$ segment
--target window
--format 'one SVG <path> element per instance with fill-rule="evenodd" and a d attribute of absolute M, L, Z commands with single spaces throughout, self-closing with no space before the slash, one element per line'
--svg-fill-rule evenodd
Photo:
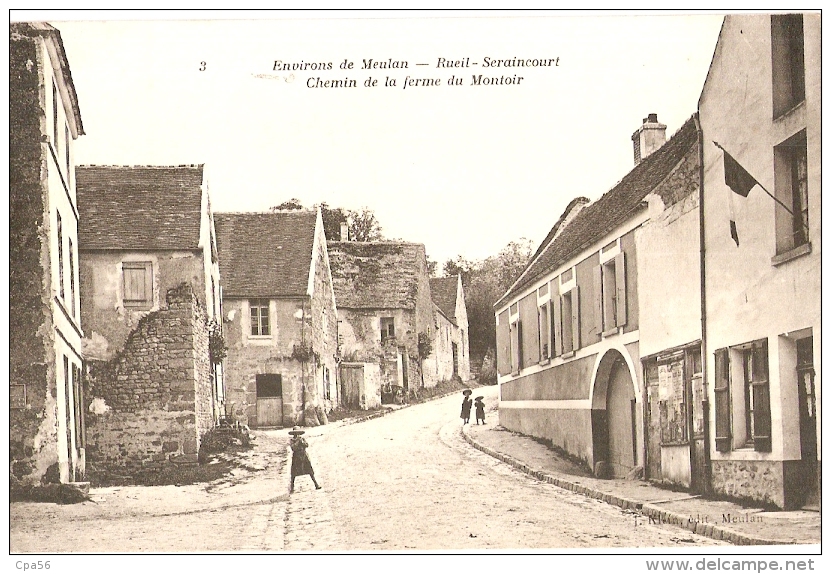
<path fill-rule="evenodd" d="M 605 336 L 616 334 L 618 327 L 625 325 L 627 312 L 626 303 L 626 287 L 625 254 L 621 252 L 597 267 L 595 271 L 595 292 L 596 302 L 595 309 L 598 331 Z"/>
<path fill-rule="evenodd" d="M 511 342 L 511 374 L 516 376 L 520 372 L 523 360 L 522 351 L 523 347 L 522 342 L 522 322 L 517 319 L 512 323 L 510 328 Z"/>
<path fill-rule="evenodd" d="M 747 445 L 752 445 L 757 451 L 767 452 L 771 451 L 771 419 L 768 380 L 768 363 L 767 340 L 754 342 L 750 348 L 742 350 L 742 362 L 744 378 L 745 416 L 745 433 Z"/>
<path fill-rule="evenodd" d="M 550 357 L 550 326 L 549 311 L 550 303 L 546 303 L 538 308 L 539 331 L 540 341 L 540 361 L 547 361 Z"/>
<path fill-rule="evenodd" d="M 153 304 L 153 289 L 152 266 L 152 262 L 131 262 L 122 262 L 123 278 L 123 301 L 125 306 L 134 308 L 145 309 L 151 308 Z"/>
<path fill-rule="evenodd" d="M 324 394 L 324 400 L 331 400 L 330 372 L 328 368 L 324 366 L 323 369 Z"/>
<path fill-rule="evenodd" d="M 64 269 L 63 246 L 62 221 L 59 211 L 57 214 L 57 239 L 58 261 L 58 271 L 59 293 L 60 298 L 63 300 L 65 296 L 64 279 Z"/>
<path fill-rule="evenodd" d="M 557 333 L 560 335 L 560 350 L 563 355 L 568 355 L 580 348 L 580 331 L 579 308 L 579 287 L 575 286 L 560 296 L 561 313 L 560 318 L 561 326 Z"/>
<path fill-rule="evenodd" d="M 716 450 L 723 452 L 730 450 L 734 444 L 733 437 L 735 436 L 736 446 L 748 445 L 760 452 L 771 452 L 771 416 L 768 377 L 768 342 L 764 339 L 729 349 L 721 349 L 715 352 L 715 404 Z M 735 400 L 742 405 L 734 411 L 732 407 L 731 372 L 734 377 L 742 379 L 736 385 L 737 396 Z M 735 365 L 737 370 L 731 369 L 731 358 L 739 362 Z M 732 420 L 735 412 L 737 420 Z"/>
<path fill-rule="evenodd" d="M 395 336 L 394 317 L 382 317 L 380 321 L 380 327 L 381 343 L 383 344 L 390 340 L 395 340 Z"/>
<path fill-rule="evenodd" d="M 76 305 L 75 300 L 75 277 L 74 260 L 73 243 L 71 237 L 68 240 L 68 258 L 69 264 L 70 286 L 70 299 L 69 304 L 71 316 L 75 317 L 75 309 Z"/>
<path fill-rule="evenodd" d="M 70 167 L 71 163 L 70 156 L 70 135 L 68 125 L 65 124 L 65 148 L 66 170 L 66 175 L 67 185 L 69 185 L 70 175 Z"/>
<path fill-rule="evenodd" d="M 268 299 L 253 299 L 249 301 L 251 329 L 251 336 L 270 336 L 269 309 L 270 307 Z"/>
<path fill-rule="evenodd" d="M 781 203 L 776 205 L 775 223 L 776 227 L 777 253 L 780 254 L 809 243 L 808 227 L 809 221 L 807 161 L 807 148 L 806 133 L 802 131 L 774 148 L 774 164 L 776 197 Z"/>
<path fill-rule="evenodd" d="M 772 75 L 773 97 L 773 117 L 777 118 L 794 107 L 805 99 L 804 36 L 803 29 L 803 16 L 798 14 L 771 15 Z"/>
<path fill-rule="evenodd" d="M 257 398 L 282 398 L 282 374 L 256 374 L 256 394 Z"/>

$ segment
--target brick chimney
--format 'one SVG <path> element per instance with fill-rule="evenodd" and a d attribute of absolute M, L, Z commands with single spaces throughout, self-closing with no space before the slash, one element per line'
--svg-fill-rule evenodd
<path fill-rule="evenodd" d="M 343 221 L 340 225 L 340 241 L 349 241 L 349 237 L 348 224 L 344 222 Z"/>
<path fill-rule="evenodd" d="M 666 141 L 666 125 L 659 123 L 657 118 L 657 114 L 651 112 L 648 117 L 643 119 L 643 123 L 632 135 L 634 159 L 635 166 L 663 145 Z"/>

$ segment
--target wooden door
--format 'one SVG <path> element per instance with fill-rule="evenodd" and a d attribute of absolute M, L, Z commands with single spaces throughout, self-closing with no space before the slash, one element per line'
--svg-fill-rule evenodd
<path fill-rule="evenodd" d="M 635 399 L 632 380 L 625 362 L 618 360 L 612 368 L 609 378 L 607 397 L 608 445 L 608 458 L 613 476 L 619 477 L 624 476 L 635 467 L 635 452 L 633 404 Z"/>
<path fill-rule="evenodd" d="M 256 379 L 257 405 L 257 428 L 268 427 L 283 426 L 282 374 L 257 374 Z"/>
<path fill-rule="evenodd" d="M 341 392 L 341 396 L 344 406 L 355 408 L 361 408 L 361 398 L 364 380 L 364 368 L 362 364 L 346 364 L 342 363 L 340 366 Z"/>

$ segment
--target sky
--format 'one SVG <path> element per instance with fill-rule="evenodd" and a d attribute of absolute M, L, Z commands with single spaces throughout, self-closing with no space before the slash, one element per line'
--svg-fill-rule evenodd
<path fill-rule="evenodd" d="M 429 258 L 441 262 L 459 255 L 475 260 L 493 255 L 514 239 L 529 238 L 536 247 L 573 197 L 599 198 L 634 167 L 631 136 L 649 113 L 656 113 L 670 137 L 695 111 L 721 25 L 722 15 L 599 13 L 267 13 L 255 21 L 233 12 L 235 19 L 171 20 L 122 20 L 121 13 L 90 13 L 84 21 L 48 20 L 61 31 L 79 101 L 85 133 L 75 144 L 76 164 L 165 165 L 205 163 L 214 211 L 261 211 L 294 197 L 308 206 L 322 202 L 349 209 L 371 208 L 388 238 L 425 243 Z M 555 61 L 546 67 L 484 67 L 487 61 L 517 59 Z M 407 62 L 408 68 L 363 68 L 366 60 Z M 318 81 L 355 80 L 355 88 L 311 87 Z M 473 85 L 473 77 L 521 79 L 510 84 Z M 275 70 L 275 62 L 300 65 L 297 70 Z M 467 67 L 438 67 L 439 61 L 469 63 Z M 308 64 L 330 64 L 331 70 L 312 70 Z M 374 87 L 363 86 L 369 77 L 378 81 Z M 447 85 L 453 75 L 462 85 Z"/>

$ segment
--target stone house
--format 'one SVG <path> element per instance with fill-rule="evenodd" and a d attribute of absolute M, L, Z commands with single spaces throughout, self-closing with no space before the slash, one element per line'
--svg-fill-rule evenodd
<path fill-rule="evenodd" d="M 430 278 L 431 295 L 435 308 L 435 332 L 434 347 L 431 354 L 424 362 L 424 371 L 429 371 L 436 381 L 449 380 L 456 377 L 466 382 L 471 378 L 468 333 L 468 323 L 461 275 L 448 277 Z"/>
<path fill-rule="evenodd" d="M 726 15 L 699 102 L 703 147 L 703 206 L 706 387 L 712 409 L 711 436 L 712 487 L 717 493 L 762 501 L 786 509 L 819 505 L 821 486 L 821 22 L 820 14 Z M 731 237 L 730 211 L 736 235 Z"/>
<path fill-rule="evenodd" d="M 326 422 L 325 413 L 340 401 L 336 382 L 337 314 L 321 213 L 319 209 L 262 213 L 217 213 L 216 219 L 220 267 L 223 275 L 224 327 L 228 348 L 226 363 L 226 381 L 229 414 L 252 427 L 311 425 Z"/>
<path fill-rule="evenodd" d="M 581 197 L 571 202 L 510 289 L 496 303 L 497 368 L 500 391 L 500 423 L 508 429 L 549 440 L 583 460 L 601 475 L 623 476 L 640 473 L 647 461 L 647 442 L 646 423 L 661 415 L 647 410 L 649 396 L 644 374 L 644 339 L 652 353 L 676 348 L 694 348 L 701 337 L 692 329 L 666 329 L 647 334 L 645 328 L 660 325 L 660 320 L 641 308 L 640 301 L 664 309 L 654 298 L 670 289 L 664 282 L 674 283 L 677 265 L 682 278 L 691 277 L 694 285 L 698 280 L 696 261 L 699 246 L 694 242 L 676 246 L 681 253 L 658 254 L 647 252 L 673 220 L 684 219 L 680 227 L 687 225 L 689 210 L 695 209 L 699 170 L 696 121 L 692 117 L 668 140 L 655 114 L 650 114 L 632 136 L 635 167 L 615 186 L 592 204 Z M 683 290 L 673 305 L 698 307 L 694 291 Z"/>
<path fill-rule="evenodd" d="M 433 372 L 422 370 L 422 360 L 427 359 L 425 345 L 419 346 L 419 337 L 429 339 L 435 349 L 435 314 L 432 300 L 424 245 L 397 241 L 360 242 L 331 240 L 328 244 L 335 296 L 338 308 L 338 334 L 342 401 L 345 405 L 362 408 L 371 408 L 383 402 L 395 400 L 397 396 L 405 397 L 410 389 L 433 386 L 439 381 Z"/>
<path fill-rule="evenodd" d="M 219 269 L 210 200 L 202 166 L 78 166 L 78 185 L 81 316 L 88 326 L 83 342 L 89 373 L 87 394 L 89 456 L 97 473 L 129 474 L 181 455 L 196 456 L 201 435 L 213 427 L 222 411 L 223 390 L 221 365 L 212 362 L 209 351 L 209 332 L 221 309 Z"/>
<path fill-rule="evenodd" d="M 46 23 L 11 23 L 10 27 L 9 126 L 9 266 L 9 341 L 9 420 L 10 472 L 18 479 L 32 484 L 44 480 L 66 482 L 83 481 L 85 474 L 85 426 L 81 377 L 83 362 L 78 266 L 78 212 L 75 187 L 73 142 L 84 133 L 78 102 L 60 32 Z"/>

